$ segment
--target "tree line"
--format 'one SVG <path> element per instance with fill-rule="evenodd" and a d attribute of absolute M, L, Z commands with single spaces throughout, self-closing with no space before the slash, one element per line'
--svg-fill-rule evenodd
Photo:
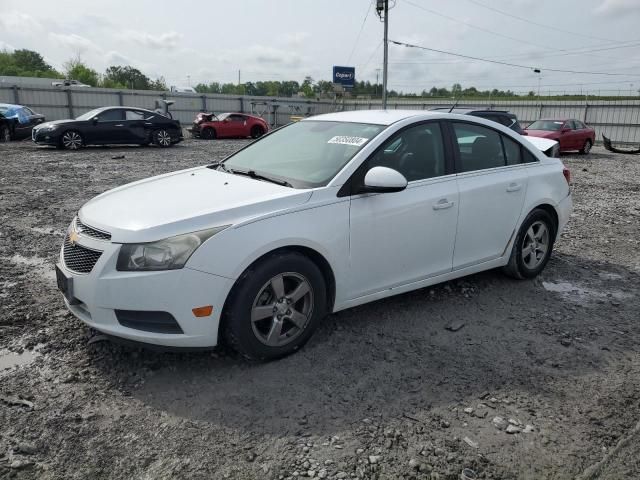
<path fill-rule="evenodd" d="M 166 81 L 161 77 L 153 80 L 138 69 L 130 66 L 110 66 L 101 74 L 84 63 L 79 56 L 71 59 L 63 64 L 63 71 L 58 71 L 46 62 L 38 52 L 25 49 L 12 51 L 0 51 L 0 75 L 7 76 L 39 77 L 72 79 L 94 87 L 146 90 L 167 90 Z M 308 98 L 333 97 L 334 87 L 332 82 L 325 80 L 316 81 L 308 75 L 301 83 L 295 80 L 246 82 L 241 84 L 213 82 L 207 84 L 199 83 L 193 88 L 199 93 L 288 97 L 299 95 Z M 428 90 L 424 89 L 419 93 L 408 93 L 392 89 L 388 91 L 388 97 L 430 97 L 434 98 L 487 97 L 493 98 L 518 96 L 515 92 L 496 89 L 488 90 L 480 90 L 474 87 L 463 88 L 458 82 L 449 89 L 445 87 L 433 87 Z M 365 81 L 357 81 L 351 91 L 352 96 L 376 98 L 382 96 L 382 84 Z M 532 91 L 527 94 L 531 97 L 536 94 Z"/>
<path fill-rule="evenodd" d="M 130 89 L 147 90 L 167 90 L 167 85 L 162 77 L 153 80 L 137 69 L 130 66 L 110 66 L 101 74 L 84 63 L 79 56 L 68 60 L 63 66 L 63 71 L 58 71 L 45 61 L 40 53 L 25 49 L 20 49 L 12 52 L 0 51 L 0 76 L 13 76 L 68 79 L 72 79 L 94 87 Z"/>

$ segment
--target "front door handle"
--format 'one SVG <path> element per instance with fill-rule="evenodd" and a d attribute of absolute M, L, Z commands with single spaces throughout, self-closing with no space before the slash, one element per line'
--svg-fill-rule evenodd
<path fill-rule="evenodd" d="M 447 209 L 453 207 L 454 203 L 455 202 L 449 201 L 445 198 L 440 200 L 437 203 L 433 204 L 433 209 L 436 210 L 440 210 Z"/>
<path fill-rule="evenodd" d="M 121 124 L 116 124 L 115 127 L 122 127 L 125 125 Z"/>
<path fill-rule="evenodd" d="M 514 183 L 510 183 L 506 190 L 508 192 L 514 192 L 518 191 L 522 188 L 522 184 Z"/>

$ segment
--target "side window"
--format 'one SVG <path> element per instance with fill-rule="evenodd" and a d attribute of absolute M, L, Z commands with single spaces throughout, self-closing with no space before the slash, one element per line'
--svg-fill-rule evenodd
<path fill-rule="evenodd" d="M 573 130 L 574 128 L 574 126 L 573 121 L 569 120 L 567 121 L 566 121 L 562 128 L 564 129 L 568 129 Z"/>
<path fill-rule="evenodd" d="M 444 145 L 440 125 L 436 121 L 407 128 L 390 139 L 371 157 L 368 163 L 369 168 L 377 166 L 385 166 L 396 170 L 403 174 L 408 181 L 413 181 L 445 175 L 445 160 Z"/>
<path fill-rule="evenodd" d="M 585 124 L 583 122 L 576 120 L 574 120 L 575 128 L 578 129 L 585 129 L 587 128 Z"/>
<path fill-rule="evenodd" d="M 521 163 L 521 148 L 519 144 L 515 141 L 508 137 L 503 135 L 502 139 L 506 156 L 506 161 L 507 165 L 516 165 Z"/>
<path fill-rule="evenodd" d="M 230 115 L 229 119 L 233 122 L 244 122 L 245 120 L 245 118 L 243 116 L 239 115 Z"/>
<path fill-rule="evenodd" d="M 522 149 L 523 157 L 523 162 L 526 163 L 531 163 L 540 161 L 528 150 L 529 149 L 523 147 Z"/>
<path fill-rule="evenodd" d="M 126 110 L 126 120 L 143 120 L 145 115 L 141 112 L 138 111 Z"/>
<path fill-rule="evenodd" d="M 117 121 L 124 120 L 124 114 L 123 110 L 117 109 L 109 110 L 104 112 L 99 115 L 99 122 Z"/>
<path fill-rule="evenodd" d="M 459 123 L 453 123 L 456 142 L 459 152 L 460 163 L 459 168 L 459 173 L 492 168 L 504 166 L 506 164 L 500 136 L 497 132 L 488 128 L 475 125 Z"/>

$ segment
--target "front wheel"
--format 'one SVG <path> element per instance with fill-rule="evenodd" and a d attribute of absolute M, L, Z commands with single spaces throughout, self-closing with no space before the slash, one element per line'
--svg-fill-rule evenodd
<path fill-rule="evenodd" d="M 257 360 L 267 360 L 282 357 L 294 352 L 304 345 L 327 312 L 327 300 L 326 287 L 323 275 L 318 266 L 307 257 L 297 252 L 279 252 L 267 257 L 247 269 L 239 279 L 231 293 L 223 314 L 223 334 L 228 344 L 248 359 Z"/>
<path fill-rule="evenodd" d="M 515 239 L 509 262 L 503 269 L 506 274 L 517 279 L 530 279 L 536 277 L 545 267 L 550 257 L 553 247 L 556 231 L 555 223 L 547 211 L 540 209 L 536 209 L 529 214 L 524 221 Z"/>
<path fill-rule="evenodd" d="M 585 155 L 589 153 L 592 147 L 592 143 L 590 139 L 587 139 L 584 144 L 582 148 L 583 149 L 580 149 L 579 153 Z"/>
<path fill-rule="evenodd" d="M 203 129 L 200 135 L 202 139 L 212 140 L 216 138 L 216 133 L 214 129 L 209 127 L 204 129 Z"/>
<path fill-rule="evenodd" d="M 169 132 L 165 130 L 156 130 L 153 135 L 153 140 L 155 144 L 163 148 L 170 147 L 172 143 L 171 141 L 171 137 Z"/>
<path fill-rule="evenodd" d="M 79 132 L 74 131 L 70 130 L 72 131 L 67 131 L 62 134 L 59 145 L 62 148 L 70 150 L 78 150 L 83 146 L 84 142 L 83 138 Z"/>
<path fill-rule="evenodd" d="M 8 143 L 11 139 L 11 134 L 10 130 L 7 125 L 6 127 L 4 125 L 0 127 L 0 142 L 4 142 Z"/>

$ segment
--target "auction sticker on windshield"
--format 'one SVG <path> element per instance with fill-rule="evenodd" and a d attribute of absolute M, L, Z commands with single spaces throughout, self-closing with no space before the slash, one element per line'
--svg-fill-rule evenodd
<path fill-rule="evenodd" d="M 339 144 L 355 146 L 359 147 L 365 144 L 369 139 L 367 138 L 351 136 L 334 136 L 326 143 L 333 144 Z"/>

